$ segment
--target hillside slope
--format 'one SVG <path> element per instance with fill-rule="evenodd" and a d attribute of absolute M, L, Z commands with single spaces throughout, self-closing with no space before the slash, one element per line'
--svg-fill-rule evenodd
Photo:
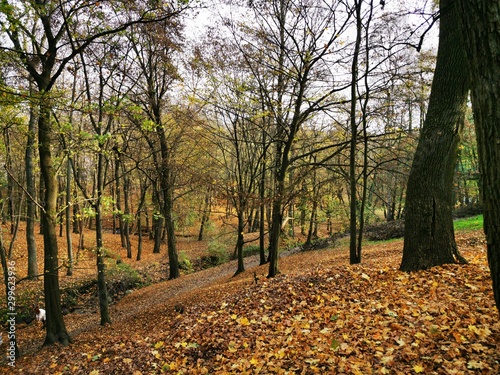
<path fill-rule="evenodd" d="M 81 315 L 74 313 L 66 316 L 67 327 L 74 342 L 68 347 L 55 346 L 41 349 L 45 333 L 33 325 L 19 328 L 18 335 L 24 354 L 17 362 L 14 369 L 5 366 L 0 369 L 8 373 L 25 374 L 257 374 L 496 374 L 500 372 L 500 328 L 497 310 L 494 304 L 482 232 L 457 233 L 459 247 L 470 263 L 464 266 L 450 265 L 412 274 L 397 271 L 401 255 L 402 241 L 365 246 L 362 265 L 348 266 L 348 251 L 345 247 L 294 254 L 280 260 L 281 276 L 266 280 L 267 266 L 258 266 L 255 258 L 247 259 L 247 272 L 232 279 L 236 264 L 231 263 L 157 284 L 135 291 L 112 307 L 113 325 L 99 327 L 97 314 Z M 259 280 L 254 282 L 254 270 Z"/>

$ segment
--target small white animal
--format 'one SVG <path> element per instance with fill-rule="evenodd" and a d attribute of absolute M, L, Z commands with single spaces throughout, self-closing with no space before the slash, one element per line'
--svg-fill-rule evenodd
<path fill-rule="evenodd" d="M 40 322 L 42 322 L 42 328 L 45 328 L 46 318 L 46 311 L 43 309 L 37 307 L 35 310 L 35 319 Z"/>

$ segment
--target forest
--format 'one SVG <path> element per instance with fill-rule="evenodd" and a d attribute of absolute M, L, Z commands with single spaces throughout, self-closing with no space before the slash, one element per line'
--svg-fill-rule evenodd
<path fill-rule="evenodd" d="M 288 253 L 344 245 L 349 253 L 345 269 L 355 289 L 378 278 L 372 268 L 348 268 L 365 266 L 363 245 L 371 232 L 392 232 L 380 239 L 403 237 L 398 255 L 385 259 L 394 269 L 380 271 L 400 282 L 414 271 L 433 272 L 433 267 L 475 267 L 476 256 L 466 248 L 479 244 L 492 274 L 480 278 L 492 284 L 489 307 L 500 306 L 499 237 L 500 191 L 497 161 L 500 151 L 496 129 L 499 33 L 493 31 L 500 5 L 482 1 L 453 0 L 404 2 L 364 0 L 285 0 L 213 3 L 184 1 L 4 1 L 0 2 L 0 124 L 2 128 L 0 186 L 2 226 L 0 244 L 5 300 L 2 319 L 8 332 L 16 331 L 8 320 L 19 313 L 18 321 L 43 307 L 44 347 L 54 344 L 68 346 L 75 340 L 64 322 L 68 319 L 66 279 L 91 275 L 97 324 L 113 327 L 113 272 L 121 263 L 123 269 L 150 259 L 162 263 L 160 281 L 175 283 L 203 268 L 183 249 L 197 249 L 202 261 L 230 265 L 232 279 L 271 287 L 274 278 L 281 280 Z M 455 218 L 484 214 L 484 234 L 475 233 L 469 242 L 455 239 Z M 315 358 L 303 369 L 281 363 L 281 373 L 322 373 Z M 10 352 L 11 364 L 22 354 L 14 334 L 9 335 Z M 467 370 L 493 370 L 494 363 L 464 361 Z M 321 270 L 318 263 L 318 286 L 337 277 L 329 268 Z M 468 325 L 473 334 L 482 340 L 491 334 L 476 328 L 484 315 Z M 248 273 L 248 254 L 254 254 L 259 272 Z M 443 338 L 449 322 L 428 329 Z M 328 341 L 330 350 L 346 349 L 337 338 Z M 431 365 L 410 362 L 414 372 L 422 372 Z M 15 296 L 33 286 L 30 301 Z M 390 317 L 398 317 L 392 304 L 382 306 Z M 231 314 L 241 327 L 255 324 Z M 469 336 L 458 332 L 454 339 L 461 345 Z M 440 274 L 436 272 L 432 292 L 435 296 Z M 177 371 L 180 364 L 173 361 L 168 370 Z M 443 278 L 462 269 L 445 270 Z M 228 352 L 244 350 L 235 343 Z M 385 355 L 385 364 L 394 362 L 392 355 Z M 276 348 L 276 360 L 286 356 Z M 214 372 L 228 373 L 224 365 Z M 483 285 L 469 288 L 484 291 Z"/>

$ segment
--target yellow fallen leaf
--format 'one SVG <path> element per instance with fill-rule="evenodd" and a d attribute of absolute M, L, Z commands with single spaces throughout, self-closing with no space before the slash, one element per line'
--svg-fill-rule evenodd
<path fill-rule="evenodd" d="M 99 375 L 99 370 L 93 369 L 95 370 L 93 370 L 88 374 L 91 375 Z"/>
<path fill-rule="evenodd" d="M 158 341 L 160 342 L 155 343 L 154 348 L 157 349 L 158 349 L 164 346 L 164 342 L 162 341 Z"/>
<path fill-rule="evenodd" d="M 255 365 L 259 364 L 260 362 L 254 357 L 252 357 L 251 361 L 250 359 L 250 364 Z"/>
<path fill-rule="evenodd" d="M 250 321 L 245 317 L 244 317 L 240 319 L 239 322 L 241 325 L 246 326 L 250 325 Z"/>
<path fill-rule="evenodd" d="M 417 373 L 421 373 L 425 370 L 424 369 L 421 365 L 415 365 L 413 368 L 414 372 Z"/>
<path fill-rule="evenodd" d="M 417 332 L 414 336 L 419 339 L 422 339 L 426 337 L 426 335 L 420 332 Z"/>

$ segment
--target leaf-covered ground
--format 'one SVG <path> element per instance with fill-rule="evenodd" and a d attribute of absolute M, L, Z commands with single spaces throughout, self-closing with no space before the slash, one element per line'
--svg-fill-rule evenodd
<path fill-rule="evenodd" d="M 134 292 L 112 307 L 113 325 L 99 328 L 97 314 L 85 317 L 70 313 L 65 319 L 74 343 L 67 347 L 55 346 L 41 348 L 45 333 L 32 325 L 18 331 L 20 342 L 32 342 L 33 346 L 17 361 L 14 370 L 4 366 L 1 370 L 19 374 L 330 374 L 500 374 L 500 324 L 493 298 L 482 232 L 468 232 L 457 235 L 460 250 L 471 263 L 467 265 L 449 265 L 426 271 L 408 274 L 397 270 L 401 257 L 402 241 L 366 246 L 362 265 L 349 266 L 347 247 L 300 253 L 280 259 L 281 276 L 266 280 L 267 266 L 254 266 L 255 259 L 247 259 L 247 272 L 235 278 L 231 277 L 235 269 L 234 263 L 153 285 Z M 259 279 L 255 283 L 253 271 Z"/>

